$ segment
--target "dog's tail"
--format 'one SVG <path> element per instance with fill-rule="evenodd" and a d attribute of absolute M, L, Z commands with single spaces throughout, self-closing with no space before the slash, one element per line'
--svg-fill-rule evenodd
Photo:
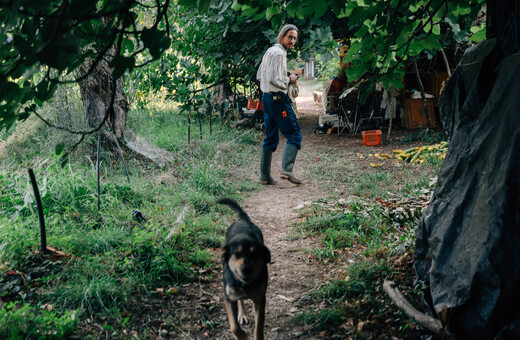
<path fill-rule="evenodd" d="M 250 219 L 246 212 L 242 209 L 238 203 L 231 199 L 227 198 L 223 198 L 219 200 L 218 199 L 217 203 L 227 205 L 238 213 L 240 218 L 250 222 Z"/>

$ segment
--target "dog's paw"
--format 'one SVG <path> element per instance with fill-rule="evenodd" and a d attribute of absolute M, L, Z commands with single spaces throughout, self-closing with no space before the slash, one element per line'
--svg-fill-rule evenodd
<path fill-rule="evenodd" d="M 243 315 L 238 315 L 238 320 L 241 325 L 247 325 L 249 324 L 249 320 L 245 314 L 241 314 Z"/>

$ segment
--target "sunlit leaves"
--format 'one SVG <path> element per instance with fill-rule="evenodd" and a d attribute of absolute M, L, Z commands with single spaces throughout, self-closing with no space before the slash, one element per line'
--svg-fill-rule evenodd
<path fill-rule="evenodd" d="M 474 42 L 479 42 L 485 39 L 486 37 L 486 28 L 484 27 L 473 26 L 470 30 L 472 33 L 470 40 Z"/>
<path fill-rule="evenodd" d="M 335 20 L 345 19 L 348 23 L 341 38 L 352 39 L 352 45 L 345 58 L 354 64 L 347 72 L 350 80 L 369 75 L 380 78 L 386 86 L 392 85 L 397 88 L 400 81 L 400 70 L 409 56 L 415 56 L 424 53 L 430 57 L 446 45 L 468 41 L 478 42 L 485 38 L 485 30 L 478 27 L 470 28 L 478 13 L 482 8 L 483 0 L 456 0 L 452 1 L 432 0 L 352 0 L 348 1 L 332 0 L 291 0 L 286 2 L 285 9 L 289 17 L 311 21 L 321 18 L 331 17 Z M 324 30 L 322 25 L 309 30 L 310 37 L 305 39 L 305 47 L 312 48 L 318 45 L 315 37 L 319 29 Z M 278 14 L 281 6 L 276 1 L 266 12 L 265 19 L 273 21 L 275 10 Z M 248 11 L 254 12 L 259 6 L 248 4 Z M 339 31 L 337 27 L 330 27 L 335 37 Z M 280 19 L 276 18 L 276 25 Z"/>
<path fill-rule="evenodd" d="M 176 24 L 172 30 L 172 46 L 160 60 L 161 72 L 156 72 L 158 64 L 150 64 L 147 68 L 134 69 L 133 79 L 140 79 L 139 90 L 145 93 L 165 90 L 166 98 L 173 99 L 182 104 L 184 109 L 191 110 L 207 103 L 207 96 L 201 96 L 205 89 L 218 90 L 215 84 L 223 83 L 231 90 L 236 83 L 243 85 L 254 79 L 263 51 L 272 44 L 271 37 L 276 36 L 272 22 L 277 22 L 281 25 L 285 19 L 285 14 L 267 1 L 247 1 L 242 3 L 223 0 L 213 0 L 208 12 L 202 12 L 196 7 L 185 7 L 174 10 L 172 15 L 175 19 Z M 271 22 L 264 20 L 255 21 L 255 17 L 259 14 L 264 18 L 268 10 L 271 17 Z M 255 2 L 258 7 L 247 12 Z M 247 10 L 239 15 L 233 8 L 238 11 Z"/>
<path fill-rule="evenodd" d="M 0 26 L 3 34 L 0 38 L 0 90 L 2 94 L 0 105 L 0 129 L 11 125 L 24 107 L 35 101 L 40 103 L 49 99 L 53 92 L 50 81 L 73 75 L 75 69 L 86 60 L 92 60 L 121 42 L 119 55 L 100 58 L 110 61 L 116 78 L 128 71 L 135 72 L 133 77 L 142 82 L 141 91 L 167 88 L 169 95 L 185 93 L 218 83 L 224 79 L 246 82 L 254 78 L 261 57 L 284 22 L 297 23 L 301 29 L 299 47 L 303 50 L 301 56 L 330 51 L 338 39 L 352 39 L 352 45 L 346 58 L 354 64 L 348 71 L 350 79 L 366 76 L 380 78 L 385 86 L 391 84 L 397 87 L 402 64 L 408 57 L 424 53 L 430 56 L 442 47 L 479 42 L 485 38 L 485 24 L 483 8 L 484 0 L 292 0 L 178 0 L 167 3 L 171 6 L 164 13 L 156 7 L 165 5 L 165 1 L 103 0 L 72 0 L 65 2 L 58 0 L 23 0 L 23 11 L 14 11 L 10 8 L 0 8 Z M 161 58 L 160 63 L 149 66 L 162 68 L 160 72 L 136 68 L 135 64 L 148 65 L 151 60 Z M 169 31 L 173 38 L 172 42 L 166 29 L 170 23 Z M 26 82 L 16 82 L 22 77 Z M 48 77 L 43 83 L 40 77 Z"/>

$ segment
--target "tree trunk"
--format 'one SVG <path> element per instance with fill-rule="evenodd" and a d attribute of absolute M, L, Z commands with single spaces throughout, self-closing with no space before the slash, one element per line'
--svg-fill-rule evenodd
<path fill-rule="evenodd" d="M 115 80 L 113 76 L 113 70 L 109 65 L 117 53 L 116 45 L 112 45 L 99 62 L 93 71 L 83 80 L 79 82 L 82 101 L 84 105 L 87 125 L 91 128 L 96 128 L 101 124 L 107 113 L 109 111 L 106 124 L 117 138 L 122 137 L 126 122 L 126 118 L 128 114 L 128 104 L 124 90 L 124 79 L 121 75 L 120 79 Z M 92 65 L 93 60 L 87 60 L 84 64 L 79 67 L 78 75 L 82 76 L 86 74 Z M 105 136 L 107 140 L 112 140 L 109 133 L 105 132 L 105 129 L 100 129 L 101 133 Z M 114 84 L 116 80 L 115 89 L 115 95 L 112 107 L 111 106 Z M 106 25 L 110 19 L 105 17 L 102 20 Z"/>
<path fill-rule="evenodd" d="M 110 110 L 106 124 L 114 133 L 118 138 L 122 137 L 126 122 L 126 118 L 128 114 L 128 103 L 124 91 L 124 81 L 122 77 L 116 81 L 116 93 L 112 110 L 109 106 L 111 101 L 113 84 L 114 80 L 112 74 L 112 70 L 104 59 L 98 65 L 88 77 L 79 83 L 82 101 L 85 108 L 85 114 L 87 123 L 90 128 L 98 127 L 105 117 L 107 110 Z M 91 65 L 90 61 L 80 67 L 80 74 L 85 75 Z"/>

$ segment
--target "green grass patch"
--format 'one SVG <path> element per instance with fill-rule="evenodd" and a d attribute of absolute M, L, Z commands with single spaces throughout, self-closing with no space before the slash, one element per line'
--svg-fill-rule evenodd
<path fill-rule="evenodd" d="M 326 306 L 316 312 L 303 313 L 295 317 L 295 321 L 304 323 L 311 326 L 315 329 L 322 330 L 337 326 L 344 322 L 346 319 L 353 318 L 363 320 L 378 314 L 384 314 L 387 303 L 381 300 L 381 291 L 380 286 L 383 280 L 391 271 L 387 262 L 381 260 L 376 262 L 366 261 L 356 263 L 349 267 L 342 279 L 333 281 L 308 296 L 317 304 L 318 302 Z"/>
<path fill-rule="evenodd" d="M 313 258 L 321 262 L 348 267 L 345 271 L 314 293 L 301 300 L 302 308 L 310 311 L 297 315 L 294 320 L 304 324 L 322 336 L 343 335 L 347 338 L 387 338 L 416 339 L 418 335 L 414 330 L 416 324 L 402 315 L 401 311 L 393 305 L 382 291 L 382 281 L 387 276 L 393 277 L 416 307 L 421 304 L 413 286 L 413 252 L 416 229 L 423 210 L 427 204 L 434 189 L 442 160 L 428 159 L 420 165 L 404 163 L 397 163 L 393 160 L 376 159 L 364 149 L 336 150 L 330 153 L 324 147 L 315 154 L 308 154 L 305 160 L 309 164 L 310 175 L 316 178 L 330 194 L 328 198 L 319 200 L 303 209 L 300 214 L 300 221 L 294 225 L 295 232 L 301 236 L 316 237 L 321 241 L 319 246 L 310 251 Z M 382 163 L 373 168 L 369 163 Z"/>
<path fill-rule="evenodd" d="M 219 252 L 214 250 L 221 245 L 227 225 L 224 215 L 233 213 L 214 204 L 217 199 L 224 196 L 239 199 L 240 194 L 255 190 L 260 186 L 243 175 L 255 172 L 249 160 L 257 152 L 261 137 L 258 131 L 239 131 L 215 120 L 210 128 L 208 119 L 202 121 L 202 136 L 197 125 L 191 125 L 191 143 L 187 143 L 188 127 L 185 116 L 167 108 L 140 111 L 129 114 L 128 126 L 141 138 L 173 153 L 176 162 L 168 168 L 162 168 L 124 153 L 130 177 L 128 181 L 117 153 L 102 147 L 100 194 L 98 198 L 95 158 L 96 137 L 89 140 L 73 153 L 69 163 L 61 166 L 59 157 L 53 154 L 55 142 L 61 138 L 56 136 L 48 140 L 30 135 L 22 142 L 5 146 L 10 152 L 15 146 L 17 150 L 12 160 L 3 160 L 0 167 L 0 288 L 4 289 L 0 298 L 5 303 L 18 300 L 23 303 L 44 302 L 52 306 L 55 314 L 48 314 L 27 305 L 13 305 L 2 310 L 0 337 L 39 338 L 66 338 L 76 332 L 78 314 L 75 323 L 71 323 L 69 310 L 80 308 L 89 314 L 105 320 L 107 329 L 123 330 L 123 312 L 132 308 L 138 299 L 154 298 L 158 290 L 172 288 L 189 282 L 205 280 L 218 272 Z M 42 201 L 47 233 L 47 244 L 63 252 L 60 258 L 41 257 L 37 252 L 40 246 L 37 209 L 27 171 L 28 165 L 34 169 Z M 9 323 L 17 324 L 22 315 L 33 329 L 21 325 L 5 336 Z M 23 272 L 26 279 L 13 285 L 8 272 Z M 133 209 L 139 209 L 147 219 L 139 223 L 132 215 Z M 182 223 L 174 224 L 185 205 L 190 208 Z M 165 239 L 173 227 L 179 231 L 170 238 Z M 45 135 L 62 133 L 43 128 Z M 55 329 L 55 333 L 48 333 L 47 324 Z"/>
<path fill-rule="evenodd" d="M 0 338 L 5 339 L 62 339 L 67 338 L 75 333 L 79 322 L 79 312 L 75 311 L 66 311 L 61 315 L 43 308 L 31 306 L 27 304 L 22 304 L 10 303 L 0 308 Z"/>
<path fill-rule="evenodd" d="M 366 259 L 353 264 L 345 271 L 340 279 L 334 280 L 308 296 L 312 304 L 320 307 L 313 311 L 298 314 L 293 318 L 294 322 L 304 324 L 316 331 L 327 331 L 331 334 L 336 334 L 333 329 L 342 326 L 342 333 L 353 338 L 365 338 L 369 335 L 373 338 L 387 338 L 394 337 L 404 339 L 414 339 L 417 335 L 412 333 L 408 327 L 402 327 L 411 323 L 392 304 L 382 290 L 382 283 L 385 277 L 393 274 L 392 264 L 384 260 L 372 260 Z"/>

